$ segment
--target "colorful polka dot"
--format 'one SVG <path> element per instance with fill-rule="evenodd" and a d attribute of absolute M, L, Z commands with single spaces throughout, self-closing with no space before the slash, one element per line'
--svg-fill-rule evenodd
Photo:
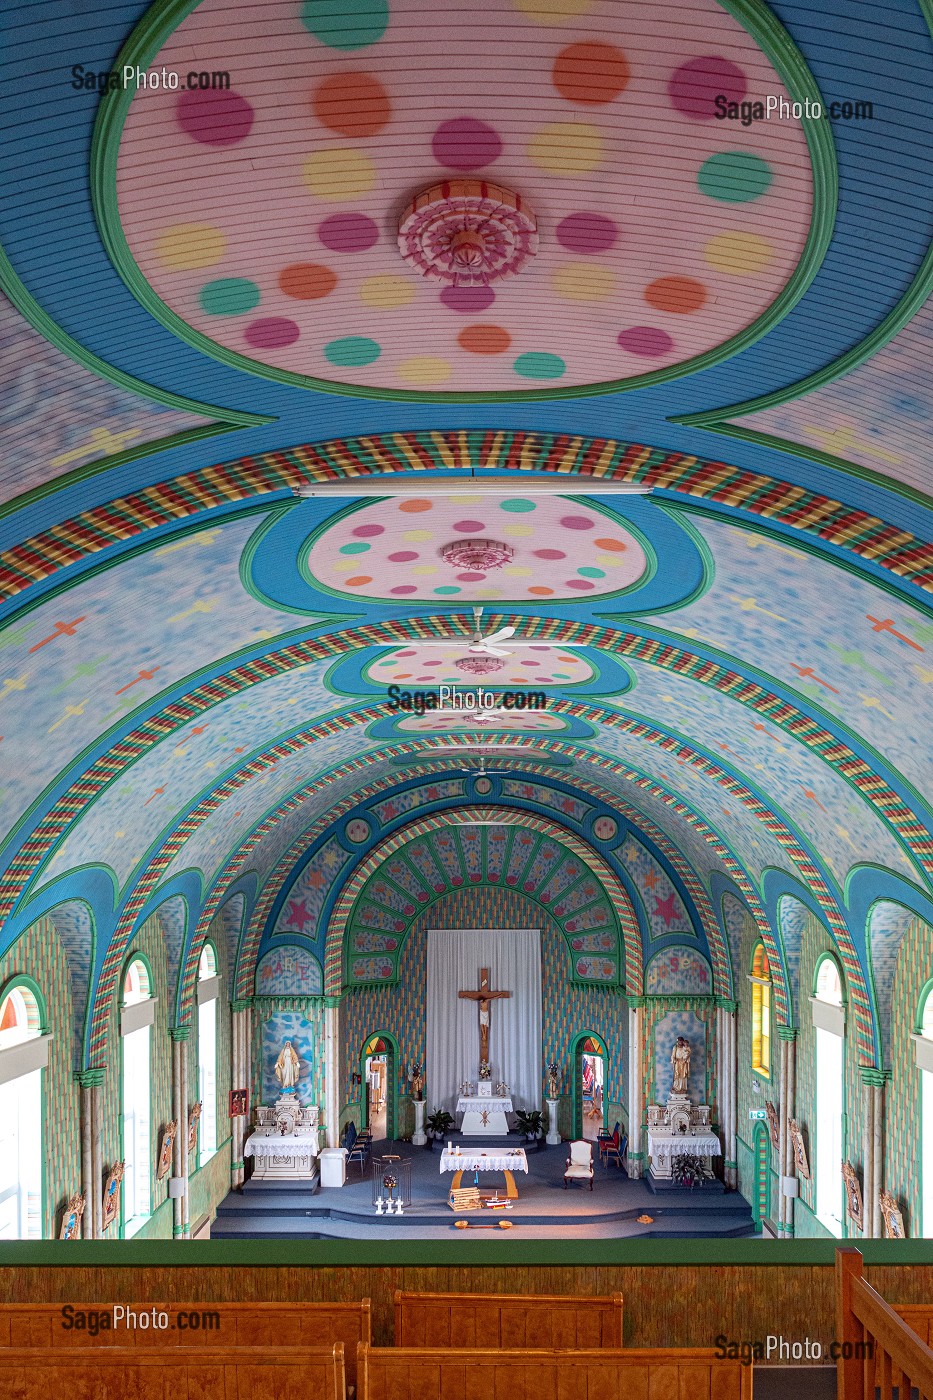
<path fill-rule="evenodd" d="M 533 551 L 535 557 L 545 560 L 558 560 L 566 557 L 566 553 L 558 549 L 548 548 L 544 548 Z"/>
<path fill-rule="evenodd" d="M 512 0 L 517 9 L 536 22 L 544 24 L 561 24 L 571 19 L 587 13 L 592 0 Z"/>
<path fill-rule="evenodd" d="M 472 519 L 467 519 L 455 522 L 452 528 L 461 533 L 476 535 L 484 530 L 485 526 L 482 522 Z"/>
<path fill-rule="evenodd" d="M 713 120 L 716 116 L 715 98 L 722 93 L 728 101 L 741 101 L 747 92 L 747 83 L 744 73 L 735 64 L 720 56 L 695 58 L 679 67 L 668 82 L 668 93 L 673 106 L 684 115 L 698 120 Z"/>
<path fill-rule="evenodd" d="M 463 116 L 443 122 L 435 131 L 432 141 L 432 152 L 438 164 L 457 171 L 466 172 L 477 170 L 494 162 L 502 154 L 502 139 L 490 125 L 473 117 Z"/>
<path fill-rule="evenodd" d="M 551 280 L 554 291 L 561 297 L 569 300 L 591 302 L 604 300 L 611 295 L 615 289 L 615 275 L 611 269 L 602 265 L 583 262 L 566 263 L 554 271 Z"/>
<path fill-rule="evenodd" d="M 254 282 L 239 278 L 228 278 L 211 282 L 202 287 L 199 296 L 199 302 L 203 311 L 210 315 L 238 315 L 253 310 L 259 303 L 261 298 L 259 288 Z"/>
<path fill-rule="evenodd" d="M 520 538 L 529 537 L 535 533 L 533 525 L 517 525 L 513 524 L 502 527 L 502 533 L 507 536 Z"/>
<path fill-rule="evenodd" d="M 701 167 L 697 177 L 697 183 L 701 192 L 708 197 L 729 203 L 744 203 L 756 200 L 770 188 L 773 178 L 771 167 L 763 158 L 750 152 L 738 151 L 729 151 L 715 154 L 706 160 Z"/>
<path fill-rule="evenodd" d="M 413 498 L 399 503 L 398 508 L 400 512 L 407 513 L 418 513 L 431 510 L 434 507 L 431 501 L 418 498 Z M 410 535 L 405 538 L 411 538 Z M 426 539 L 431 536 L 425 536 Z"/>
<path fill-rule="evenodd" d="M 462 349 L 475 354 L 493 355 L 504 353 L 511 344 L 511 336 L 504 328 L 494 325 L 477 324 L 463 328 L 457 338 L 458 342 Z"/>
<path fill-rule="evenodd" d="M 495 293 L 491 287 L 479 285 L 475 286 L 448 286 L 440 293 L 440 300 L 448 309 L 465 314 L 476 314 L 487 310 L 495 300 Z"/>
<path fill-rule="evenodd" d="M 389 592 L 394 595 L 405 596 L 416 592 L 417 588 L 413 585 L 399 585 L 390 588 Z"/>
<path fill-rule="evenodd" d="M 289 265 L 280 272 L 278 280 L 280 289 L 285 295 L 297 300 L 310 300 L 319 299 L 330 294 L 338 284 L 338 277 L 329 267 L 308 263 Z"/>
<path fill-rule="evenodd" d="M 708 241 L 704 249 L 704 260 L 708 266 L 718 271 L 740 276 L 752 275 L 761 271 L 773 262 L 774 252 L 772 244 L 765 238 L 757 234 L 735 231 L 718 234 Z"/>
<path fill-rule="evenodd" d="M 369 193 L 375 182 L 375 167 L 373 161 L 363 153 L 353 149 L 333 148 L 317 151 L 305 159 L 302 170 L 304 182 L 312 194 L 326 201 L 341 202 Z"/>
<path fill-rule="evenodd" d="M 430 564 L 414 565 L 411 570 L 411 575 L 424 576 L 435 575 L 438 571 L 437 566 Z"/>
<path fill-rule="evenodd" d="M 381 347 L 374 341 L 365 337 L 350 336 L 332 341 L 325 345 L 324 354 L 329 363 L 341 367 L 369 365 L 378 359 L 381 353 Z"/>
<path fill-rule="evenodd" d="M 379 524 L 373 523 L 361 525 L 355 528 L 351 532 L 355 537 L 364 538 L 372 538 L 377 537 L 385 533 L 385 527 Z"/>
<path fill-rule="evenodd" d="M 626 329 L 618 335 L 617 342 L 622 349 L 636 355 L 648 358 L 660 357 L 668 354 L 675 347 L 672 339 L 663 329 L 647 326 L 637 326 Z"/>
<path fill-rule="evenodd" d="M 404 360 L 398 365 L 396 373 L 401 380 L 407 383 L 420 386 L 429 386 L 446 382 L 451 376 L 452 371 L 449 363 L 441 359 L 429 356 L 413 356 Z"/>
<path fill-rule="evenodd" d="M 443 596 L 459 594 L 462 590 L 458 586 L 452 585 L 445 585 L 437 587 L 433 590 L 434 594 Z"/>
<path fill-rule="evenodd" d="M 359 587 L 367 585 L 373 581 L 370 576 L 361 575 L 357 575 L 345 580 L 347 585 L 353 587 Z"/>
<path fill-rule="evenodd" d="M 529 160 L 538 168 L 552 174 L 574 176 L 590 172 L 600 165 L 603 155 L 603 145 L 600 129 L 588 123 L 559 122 L 549 124 L 541 128 L 530 140 L 527 152 Z"/>
<path fill-rule="evenodd" d="M 330 216 L 321 222 L 317 229 L 317 237 L 325 247 L 336 252 L 359 252 L 368 250 L 378 242 L 379 236 L 378 227 L 372 219 L 365 215 L 357 213 L 344 213 Z"/>
<path fill-rule="evenodd" d="M 533 512 L 536 508 L 536 502 L 521 498 L 513 498 L 499 502 L 499 508 L 505 511 L 515 513 L 528 513 Z"/>
<path fill-rule="evenodd" d="M 408 279 L 402 276 L 389 274 L 382 274 L 367 278 L 360 285 L 359 298 L 365 305 L 382 310 L 393 310 L 409 305 L 416 297 L 416 288 Z"/>
<path fill-rule="evenodd" d="M 703 284 L 691 278 L 680 276 L 670 276 L 657 279 L 648 285 L 644 292 L 644 299 L 655 310 L 679 314 L 691 314 L 701 309 L 707 301 L 707 291 Z"/>
<path fill-rule="evenodd" d="M 371 549 L 371 545 L 367 543 L 358 541 L 352 541 L 340 546 L 339 552 L 344 555 L 366 553 Z"/>
<path fill-rule="evenodd" d="M 566 587 L 579 591 L 591 591 L 595 586 L 593 583 L 581 578 L 574 578 L 566 581 Z"/>
<path fill-rule="evenodd" d="M 476 582 L 483 581 L 486 576 L 484 572 L 466 571 L 456 575 L 461 582 Z"/>
<path fill-rule="evenodd" d="M 573 530 L 588 530 L 593 528 L 593 522 L 589 517 L 583 516 L 568 516 L 561 517 L 560 523 L 563 528 Z"/>
<path fill-rule="evenodd" d="M 514 371 L 524 378 L 549 380 L 561 377 L 565 371 L 566 367 L 564 360 L 555 354 L 544 352 L 527 352 L 517 357 L 513 364 Z"/>
<path fill-rule="evenodd" d="M 594 540 L 594 546 L 610 552 L 625 552 L 628 547 L 624 541 L 611 537 L 599 537 Z"/>
<path fill-rule="evenodd" d="M 578 42 L 569 45 L 559 53 L 554 63 L 552 76 L 555 88 L 564 99 L 570 102 L 591 105 L 601 105 L 612 101 L 623 92 L 629 81 L 629 67 L 623 52 L 615 46 L 597 42 Z"/>
<path fill-rule="evenodd" d="M 300 329 L 296 323 L 287 318 L 271 317 L 252 322 L 245 330 L 245 339 L 250 346 L 256 349 L 275 349 L 287 347 L 299 339 Z"/>
<path fill-rule="evenodd" d="M 311 34 L 328 47 L 345 51 L 351 51 L 366 47 L 380 40 L 385 32 L 389 19 L 389 0 L 357 0 L 350 6 L 343 0 L 305 0 L 301 10 L 302 22 Z"/>
<path fill-rule="evenodd" d="M 351 138 L 364 138 L 376 135 L 388 124 L 391 113 L 391 104 L 383 86 L 374 75 L 349 71 L 332 74 L 321 82 L 315 90 L 312 101 L 312 109 L 319 122 L 330 130 Z"/>
<path fill-rule="evenodd" d="M 244 140 L 250 133 L 254 120 L 254 110 L 250 103 L 235 92 L 216 90 L 182 92 L 177 100 L 176 115 L 178 125 L 185 134 L 199 143 L 216 147 L 227 147 Z"/>
<path fill-rule="evenodd" d="M 579 254 L 598 254 L 609 250 L 618 239 L 618 229 L 614 221 L 607 217 L 596 213 L 582 211 L 570 215 L 561 220 L 555 230 L 558 243 L 568 251 Z"/>
<path fill-rule="evenodd" d="M 528 593 L 537 596 L 550 596 L 553 594 L 554 590 L 548 586 L 538 585 L 533 585 L 528 588 Z"/>
<path fill-rule="evenodd" d="M 585 578 L 603 578 L 606 576 L 603 570 L 592 566 L 582 566 L 577 570 L 578 574 Z"/>
<path fill-rule="evenodd" d="M 220 229 L 205 223 L 187 223 L 166 228 L 158 237 L 155 244 L 156 257 L 162 266 L 175 271 L 195 270 L 214 265 L 223 258 L 227 244 L 226 238 Z"/>
<path fill-rule="evenodd" d="M 416 551 L 396 551 L 388 556 L 389 560 L 394 563 L 403 563 L 416 560 L 420 557 Z"/>

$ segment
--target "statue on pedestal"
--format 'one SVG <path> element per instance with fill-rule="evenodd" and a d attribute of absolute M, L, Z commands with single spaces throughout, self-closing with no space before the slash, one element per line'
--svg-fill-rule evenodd
<path fill-rule="evenodd" d="M 671 1061 L 673 1072 L 672 1094 L 679 1096 L 686 1096 L 688 1092 L 691 1051 L 690 1044 L 684 1036 L 678 1036 L 671 1053 Z"/>
<path fill-rule="evenodd" d="M 413 1101 L 419 1101 L 423 1100 L 424 1094 L 424 1067 L 420 1061 L 414 1061 L 410 1066 L 409 1075 L 411 1086 L 411 1097 Z"/>
<path fill-rule="evenodd" d="M 274 1070 L 275 1076 L 282 1088 L 283 1092 L 292 1093 L 296 1091 L 300 1075 L 300 1060 L 291 1040 L 286 1040 L 275 1064 Z"/>
<path fill-rule="evenodd" d="M 559 1067 L 556 1062 L 552 1062 L 548 1067 L 548 1098 L 554 1100 L 558 1098 L 559 1090 Z"/>

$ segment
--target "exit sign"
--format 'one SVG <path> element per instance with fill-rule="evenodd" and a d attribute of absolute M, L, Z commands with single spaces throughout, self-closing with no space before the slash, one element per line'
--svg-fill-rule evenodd
<path fill-rule="evenodd" d="M 766 1109 L 749 1109 L 749 1118 L 752 1120 L 762 1120 L 766 1119 L 767 1115 Z"/>

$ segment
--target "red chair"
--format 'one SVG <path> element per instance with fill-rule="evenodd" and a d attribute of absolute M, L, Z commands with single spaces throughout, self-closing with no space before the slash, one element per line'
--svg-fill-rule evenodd
<path fill-rule="evenodd" d="M 608 1167 L 609 1161 L 614 1160 L 620 1169 L 623 1164 L 623 1160 L 627 1147 L 627 1136 L 621 1134 L 621 1126 L 617 1121 L 612 1132 L 602 1132 L 598 1134 L 597 1141 L 601 1162 Z"/>

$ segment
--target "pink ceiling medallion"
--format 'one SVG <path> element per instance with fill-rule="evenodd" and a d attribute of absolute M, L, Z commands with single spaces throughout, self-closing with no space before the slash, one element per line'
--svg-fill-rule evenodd
<path fill-rule="evenodd" d="M 484 285 L 501 277 L 515 275 L 538 250 L 536 217 L 514 192 L 475 178 L 441 182 L 420 192 L 406 208 L 399 224 L 398 244 L 403 257 L 424 276 L 457 285 Z"/>
<path fill-rule="evenodd" d="M 493 657 L 473 656 L 468 656 L 457 660 L 454 664 L 457 669 L 464 673 L 474 675 L 486 675 L 502 670 L 505 664 L 502 660 Z"/>
<path fill-rule="evenodd" d="M 514 551 L 509 545 L 488 539 L 465 539 L 454 541 L 444 546 L 441 551 L 441 556 L 445 562 L 457 568 L 475 572 L 484 572 L 501 567 L 513 559 Z"/>

